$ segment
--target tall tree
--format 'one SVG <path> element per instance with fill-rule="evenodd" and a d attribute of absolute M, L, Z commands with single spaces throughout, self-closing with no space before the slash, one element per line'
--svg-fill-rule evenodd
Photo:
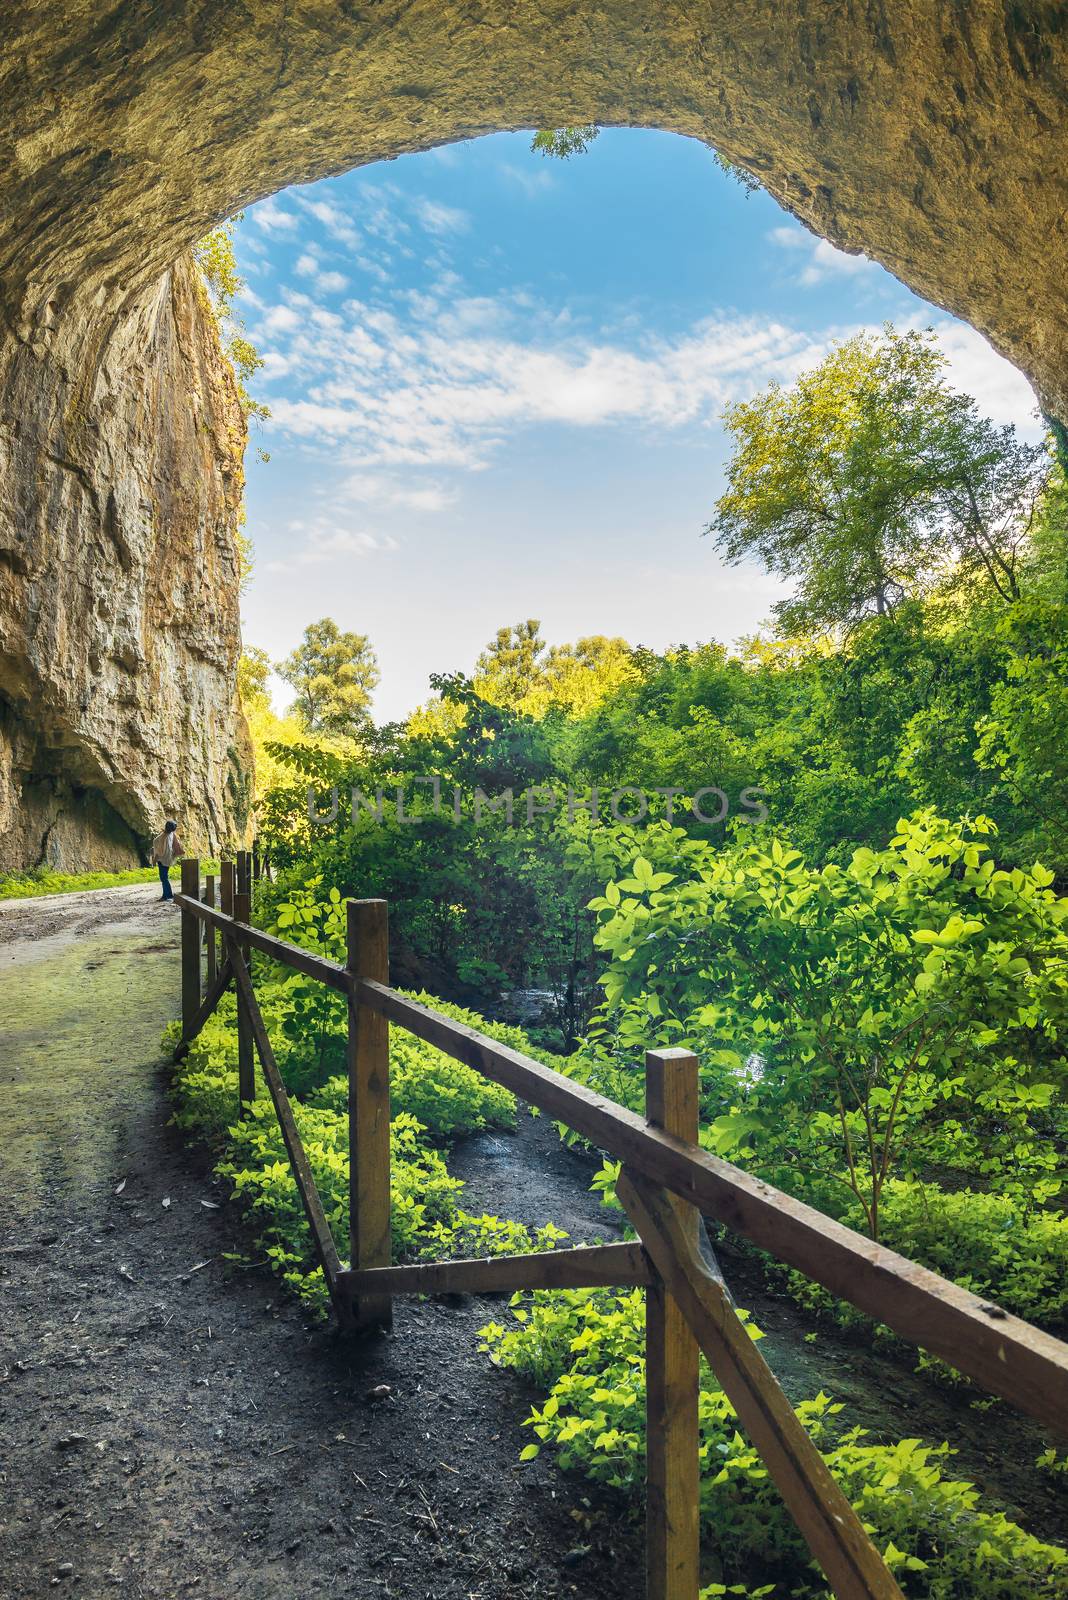
<path fill-rule="evenodd" d="M 474 686 L 483 699 L 499 706 L 515 710 L 540 678 L 546 647 L 540 633 L 540 621 L 529 619 L 510 627 L 499 628 L 494 639 L 479 656 L 474 673 Z"/>
<path fill-rule="evenodd" d="M 370 698 L 380 676 L 375 655 L 367 637 L 353 632 L 343 632 L 331 618 L 325 618 L 306 627 L 302 642 L 277 668 L 280 675 L 296 692 L 294 711 L 310 731 L 355 735 L 368 725 Z"/>
<path fill-rule="evenodd" d="M 639 675 L 632 647 L 623 638 L 594 635 L 579 639 L 576 643 L 551 647 L 544 660 L 538 682 L 526 698 L 523 709 L 533 715 L 542 715 L 552 709 L 563 711 L 570 717 L 585 716 L 625 684 L 638 681 Z"/>
<path fill-rule="evenodd" d="M 709 530 L 732 564 L 756 554 L 770 570 L 797 582 L 796 594 L 776 608 L 780 626 L 788 633 L 851 627 L 868 615 L 888 615 L 902 599 L 920 595 L 952 571 L 981 576 L 1006 601 L 1018 597 L 1018 562 L 1050 464 L 1044 448 L 1021 443 L 1011 427 L 998 428 L 980 415 L 974 401 L 948 387 L 945 360 L 932 331 L 899 333 L 888 326 L 881 336 L 861 335 L 839 345 L 789 390 L 774 386 L 759 396 L 728 408 L 724 418 L 735 447 Z"/>

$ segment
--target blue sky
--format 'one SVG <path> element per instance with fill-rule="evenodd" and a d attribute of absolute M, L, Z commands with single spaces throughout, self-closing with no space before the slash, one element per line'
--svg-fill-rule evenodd
<path fill-rule="evenodd" d="M 1031 389 L 975 332 L 917 298 L 877 265 L 819 242 L 762 193 L 748 196 L 699 143 L 657 132 L 604 131 L 585 155 L 562 164 L 530 152 L 530 135 L 500 135 L 360 169 L 336 179 L 290 189 L 250 209 L 235 231 L 238 262 L 249 287 L 238 308 L 266 362 L 253 387 L 274 413 L 253 435 L 271 461 L 248 460 L 248 512 L 257 565 L 243 608 L 245 640 L 279 659 L 297 643 L 306 623 L 324 615 L 371 637 L 382 671 L 375 718 L 398 719 L 427 696 L 429 672 L 469 668 L 500 625 L 538 616 L 550 644 L 602 632 L 654 647 L 717 638 L 729 642 L 758 629 L 780 587 L 758 568 L 725 568 L 702 532 L 722 483 L 724 403 L 794 377 L 838 339 L 885 322 L 936 326 L 958 383 L 993 417 L 1038 437 Z"/>

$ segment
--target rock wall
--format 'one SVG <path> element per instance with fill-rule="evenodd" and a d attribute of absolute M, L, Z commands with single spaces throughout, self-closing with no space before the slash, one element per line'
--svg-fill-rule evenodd
<path fill-rule="evenodd" d="M 96 316 L 95 293 L 141 293 L 214 222 L 267 193 L 374 160 L 496 130 L 577 122 L 659 127 L 706 140 L 753 171 L 802 220 L 840 246 L 867 251 L 924 296 L 973 323 L 1032 379 L 1048 410 L 1068 420 L 1068 7 L 1060 0 L 596 0 L 397 0 L 387 5 L 348 0 L 167 0 L 101 7 L 95 0 L 21 2 L 0 9 L 0 298 L 12 330 L 32 339 L 49 317 Z"/>
<path fill-rule="evenodd" d="M 239 646 L 237 536 L 245 428 L 231 371 L 222 356 L 211 312 L 190 262 L 185 258 L 93 340 L 85 336 L 92 322 L 68 319 L 32 342 L 10 342 L 1 371 L 7 400 L 0 436 L 0 870 L 45 864 L 67 870 L 134 866 L 165 816 L 181 817 L 191 840 L 204 850 L 238 837 L 244 827 L 250 762 L 247 735 L 234 695 Z"/>

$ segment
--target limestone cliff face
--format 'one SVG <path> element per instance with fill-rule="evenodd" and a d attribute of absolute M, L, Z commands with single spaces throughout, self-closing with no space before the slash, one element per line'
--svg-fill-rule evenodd
<path fill-rule="evenodd" d="M 103 326 L 69 320 L 33 341 L 8 344 L 0 371 L 8 398 L 0 437 L 0 870 L 46 863 L 68 870 L 136 865 L 146 840 L 168 815 L 184 819 L 189 837 L 204 849 L 238 836 L 245 823 L 250 755 L 234 689 L 239 639 L 236 533 L 240 504 L 245 427 L 233 380 L 193 268 L 184 258 L 132 306 Z"/>

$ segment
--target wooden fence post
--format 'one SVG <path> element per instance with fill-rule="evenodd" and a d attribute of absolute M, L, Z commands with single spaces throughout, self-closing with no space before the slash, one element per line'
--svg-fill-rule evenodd
<path fill-rule="evenodd" d="M 184 1035 L 191 1029 L 201 1002 L 200 941 L 199 921 L 194 914 L 183 907 L 181 913 L 182 1025 Z M 200 889 L 199 859 L 186 857 L 181 860 L 181 894 L 199 899 Z"/>
<path fill-rule="evenodd" d="M 698 1427 L 699 1349 L 682 1312 L 658 1273 L 646 1293 L 647 1482 L 646 1555 L 646 1600 L 695 1600 L 699 1586 L 699 1492 Z M 685 1050 L 668 1049 L 646 1053 L 646 1115 L 650 1124 L 696 1144 L 698 1137 L 698 1065 L 696 1056 Z M 684 1207 L 686 1229 L 697 1239 L 701 1220 L 696 1208 Z"/>
<path fill-rule="evenodd" d="M 259 881 L 261 877 L 261 860 L 259 850 L 258 840 L 254 840 L 251 853 L 252 873 L 252 879 L 254 883 Z"/>
<path fill-rule="evenodd" d="M 235 890 L 234 881 L 234 863 L 231 859 L 223 857 L 220 862 L 220 909 L 225 916 L 233 916 L 233 899 Z"/>
<path fill-rule="evenodd" d="M 254 1042 L 251 1018 L 239 985 L 237 991 L 237 1024 L 239 1099 L 242 1116 L 256 1097 L 254 1058 Z M 250 898 L 247 890 L 236 890 L 233 895 L 233 919 L 238 922 L 248 923 L 251 917 Z M 248 966 L 248 951 L 234 944 L 234 959 L 244 962 Z M 240 870 L 240 854 L 238 864 Z"/>
<path fill-rule="evenodd" d="M 217 943 L 215 930 L 211 923 L 204 922 L 204 936 L 206 948 L 206 977 L 209 984 L 215 979 L 217 972 Z M 203 899 L 207 905 L 214 908 L 216 903 L 216 875 L 210 873 L 205 876 Z"/>
<path fill-rule="evenodd" d="M 253 892 L 250 851 L 240 849 L 236 854 L 235 877 L 235 895 L 244 895 L 246 903 L 245 914 L 239 919 L 247 922 L 251 922 L 253 902 Z M 251 949 L 246 948 L 245 953 L 246 964 L 250 974 L 253 970 L 253 957 Z"/>
<path fill-rule="evenodd" d="M 358 1003 L 350 992 L 348 1012 L 350 1262 L 353 1270 L 391 1265 L 389 1026 L 382 1014 Z M 389 984 L 388 904 L 383 900 L 349 901 L 347 907 L 347 968 L 355 976 Z M 353 1300 L 352 1321 L 355 1328 L 392 1325 L 392 1300 L 390 1296 L 362 1295 Z"/>

